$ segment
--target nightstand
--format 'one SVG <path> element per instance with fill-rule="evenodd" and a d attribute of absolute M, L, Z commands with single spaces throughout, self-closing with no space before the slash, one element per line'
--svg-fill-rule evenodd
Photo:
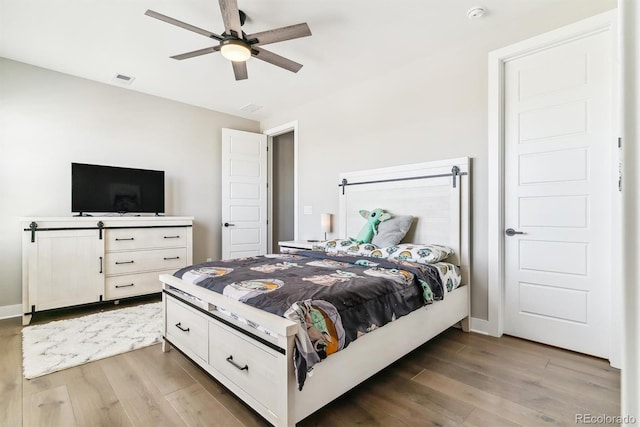
<path fill-rule="evenodd" d="M 296 252 L 302 250 L 312 250 L 315 244 L 319 243 L 319 241 L 297 240 L 299 241 L 279 241 L 278 244 L 280 248 L 280 253 L 289 253 Z"/>

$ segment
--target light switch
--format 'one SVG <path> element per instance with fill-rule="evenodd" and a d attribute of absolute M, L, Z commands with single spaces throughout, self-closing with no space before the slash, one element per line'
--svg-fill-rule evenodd
<path fill-rule="evenodd" d="M 312 215 L 313 212 L 312 207 L 313 206 L 304 206 L 303 211 L 304 214 L 307 215 Z"/>

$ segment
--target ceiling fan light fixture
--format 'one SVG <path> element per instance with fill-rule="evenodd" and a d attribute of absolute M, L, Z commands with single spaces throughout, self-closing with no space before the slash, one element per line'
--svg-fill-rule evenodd
<path fill-rule="evenodd" d="M 240 40 L 234 39 L 229 39 L 227 40 L 223 40 L 220 44 L 220 51 L 223 57 L 231 61 L 236 62 L 244 62 L 251 57 L 251 50 L 248 44 Z"/>

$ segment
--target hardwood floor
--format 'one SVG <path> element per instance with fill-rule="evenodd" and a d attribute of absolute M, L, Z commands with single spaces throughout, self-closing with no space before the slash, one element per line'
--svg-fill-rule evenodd
<path fill-rule="evenodd" d="M 301 426 L 491 426 L 576 425 L 576 414 L 619 415 L 620 372 L 610 367 L 606 361 L 506 336 L 498 339 L 475 334 L 468 334 L 452 328 L 301 422 Z M 24 380 L 21 374 L 21 328 L 19 319 L 0 320 L 0 426 L 197 426 L 264 426 L 266 422 L 177 350 L 162 354 L 159 344 L 30 380 Z"/>

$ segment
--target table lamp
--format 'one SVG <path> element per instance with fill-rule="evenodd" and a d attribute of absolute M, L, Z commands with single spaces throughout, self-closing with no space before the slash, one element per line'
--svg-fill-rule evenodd
<path fill-rule="evenodd" d="M 332 218 L 332 214 L 330 213 L 322 213 L 321 216 L 320 220 L 321 227 L 321 231 L 324 232 L 324 239 L 326 242 L 327 238 L 327 232 L 331 232 Z"/>

